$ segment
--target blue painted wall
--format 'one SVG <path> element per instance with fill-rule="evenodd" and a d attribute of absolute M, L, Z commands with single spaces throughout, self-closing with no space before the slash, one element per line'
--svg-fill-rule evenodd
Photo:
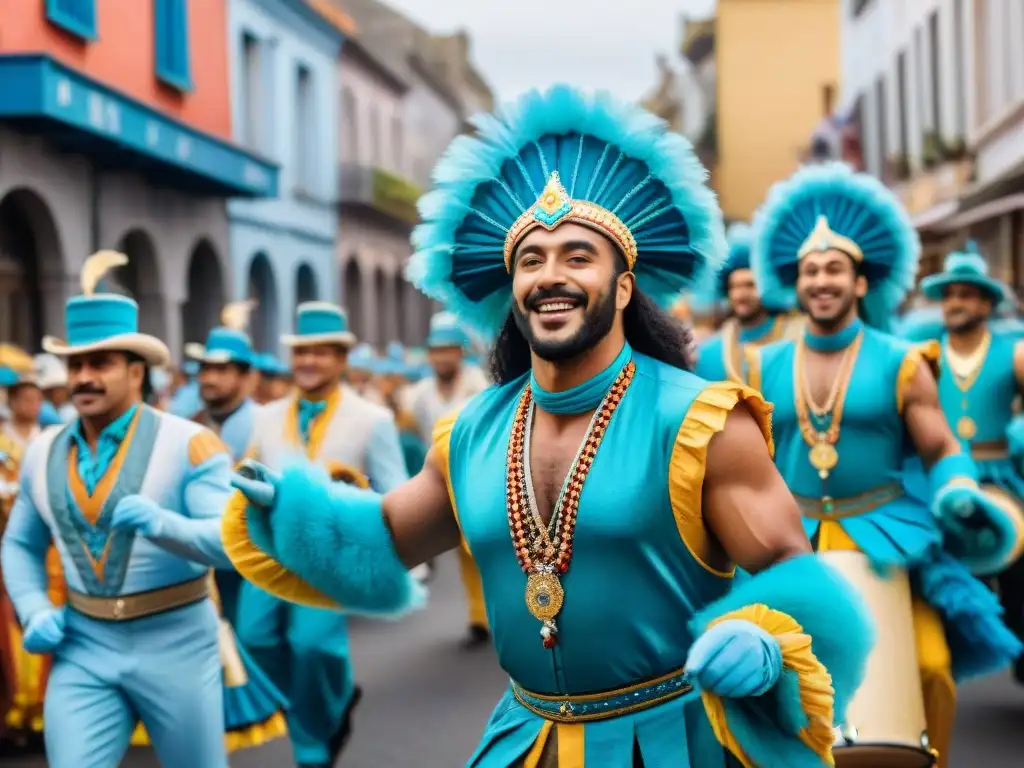
<path fill-rule="evenodd" d="M 258 200 L 231 200 L 228 205 L 235 296 L 248 297 L 253 277 L 265 288 L 253 319 L 252 335 L 257 344 L 276 352 L 280 334 L 292 331 L 295 305 L 301 290 L 315 283 L 315 296 L 306 291 L 302 298 L 338 301 L 339 277 L 335 248 L 338 226 L 337 202 L 339 113 L 338 62 L 343 35 L 300 0 L 229 0 L 228 48 L 231 59 L 232 119 L 235 141 L 280 165 L 277 198 Z M 305 69 L 308 98 L 305 117 L 299 113 L 299 68 Z"/>

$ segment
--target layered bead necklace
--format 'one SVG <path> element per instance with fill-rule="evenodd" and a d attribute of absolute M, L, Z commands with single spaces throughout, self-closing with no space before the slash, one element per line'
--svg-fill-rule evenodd
<path fill-rule="evenodd" d="M 549 522 L 545 524 L 538 510 L 530 468 L 530 447 L 535 407 L 533 384 L 527 384 L 516 408 L 507 455 L 507 509 L 510 532 L 518 562 L 527 579 L 525 599 L 529 612 L 542 623 L 540 632 L 544 647 L 550 649 L 556 645 L 558 629 L 556 619 L 564 603 L 564 591 L 559 578 L 568 571 L 571 562 L 573 541 L 582 489 L 612 417 L 634 376 L 636 368 L 627 345 L 607 372 L 615 376 L 610 387 L 598 377 L 577 389 L 600 387 L 604 393 L 564 481 Z M 590 408 L 574 411 L 581 414 Z"/>

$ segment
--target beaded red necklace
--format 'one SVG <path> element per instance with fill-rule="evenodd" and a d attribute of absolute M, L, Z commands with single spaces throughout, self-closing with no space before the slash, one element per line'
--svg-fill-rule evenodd
<path fill-rule="evenodd" d="M 506 499 L 510 532 L 520 567 L 528 576 L 525 596 L 528 609 L 542 623 L 541 634 L 544 647 L 550 649 L 556 644 L 557 628 L 555 620 L 564 603 L 564 592 L 558 577 L 567 572 L 572 558 L 572 546 L 582 489 L 611 418 L 633 378 L 636 366 L 630 360 L 621 370 L 593 416 L 586 435 L 564 482 L 549 525 L 545 526 L 535 507 L 526 458 L 534 405 L 531 388 L 528 383 L 516 408 L 507 455 Z"/>

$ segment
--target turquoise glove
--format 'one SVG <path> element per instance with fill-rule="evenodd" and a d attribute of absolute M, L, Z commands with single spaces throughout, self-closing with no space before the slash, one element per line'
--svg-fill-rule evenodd
<path fill-rule="evenodd" d="M 252 505 L 266 509 L 270 509 L 273 505 L 281 478 L 280 474 L 257 462 L 247 458 L 240 466 L 238 471 L 232 475 L 231 484 L 245 496 Z"/>
<path fill-rule="evenodd" d="M 134 530 L 138 534 L 151 539 L 167 537 L 168 528 L 173 521 L 167 520 L 170 516 L 152 499 L 139 495 L 125 496 L 117 505 L 111 519 L 111 527 L 116 528 L 122 528 Z"/>
<path fill-rule="evenodd" d="M 65 609 L 52 608 L 39 611 L 31 616 L 23 631 L 23 646 L 26 651 L 33 654 L 41 654 L 50 653 L 59 646 L 64 639 L 66 622 Z"/>
<path fill-rule="evenodd" d="M 781 648 L 773 636 L 749 621 L 735 619 L 721 622 L 700 636 L 691 647 L 687 658 L 686 671 L 697 688 L 726 698 L 740 698 L 763 695 L 778 682 L 782 669 Z"/>

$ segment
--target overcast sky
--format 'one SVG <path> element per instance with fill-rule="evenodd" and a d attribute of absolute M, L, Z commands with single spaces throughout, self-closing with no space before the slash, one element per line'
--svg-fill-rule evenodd
<path fill-rule="evenodd" d="M 429 31 L 445 33 L 464 26 L 472 36 L 472 58 L 500 99 L 509 99 L 529 88 L 564 81 L 590 88 L 608 88 L 625 99 L 636 99 L 656 83 L 655 55 L 659 52 L 672 54 L 678 49 L 682 14 L 705 15 L 714 7 L 714 0 L 628 0 L 594 4 L 585 0 L 383 0 L 390 6 L 405 13 Z"/>

